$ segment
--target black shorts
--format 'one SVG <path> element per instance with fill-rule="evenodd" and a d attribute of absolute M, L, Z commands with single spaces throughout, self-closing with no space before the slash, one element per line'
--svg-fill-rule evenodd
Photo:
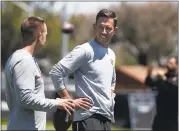
<path fill-rule="evenodd" d="M 105 117 L 99 114 L 93 114 L 92 116 L 84 120 L 80 121 L 75 121 L 72 123 L 72 127 L 73 131 L 92 131 L 97 130 L 106 131 L 110 131 L 111 129 L 111 121 Z"/>

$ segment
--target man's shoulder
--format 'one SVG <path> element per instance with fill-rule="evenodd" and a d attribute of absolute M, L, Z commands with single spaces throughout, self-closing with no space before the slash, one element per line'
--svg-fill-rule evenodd
<path fill-rule="evenodd" d="M 114 51 L 109 47 L 108 46 L 108 51 L 115 55 Z"/>
<path fill-rule="evenodd" d="M 88 41 L 84 43 L 77 46 L 80 46 L 85 49 L 90 47 L 90 42 Z"/>
<path fill-rule="evenodd" d="M 6 64 L 10 66 L 13 66 L 20 62 L 22 62 L 22 61 L 26 63 L 30 63 L 32 61 L 32 57 L 31 57 L 22 51 L 20 50 L 16 50 L 9 58 Z"/>
<path fill-rule="evenodd" d="M 92 47 L 91 46 L 90 41 L 88 41 L 84 43 L 76 46 L 76 47 L 80 47 L 81 49 L 85 50 L 86 53 L 92 51 Z"/>
<path fill-rule="evenodd" d="M 110 48 L 108 48 L 109 54 L 110 55 L 115 59 L 115 55 L 114 51 Z"/>

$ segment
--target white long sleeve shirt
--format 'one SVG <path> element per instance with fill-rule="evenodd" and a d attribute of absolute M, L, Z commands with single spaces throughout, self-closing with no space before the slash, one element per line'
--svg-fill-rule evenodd
<path fill-rule="evenodd" d="M 76 97 L 78 98 L 82 97 L 86 97 L 90 99 L 93 105 L 91 109 L 89 110 L 77 109 L 75 110 L 74 121 L 78 121 L 83 120 L 91 116 L 92 114 L 97 113 L 102 115 L 112 121 L 114 121 L 114 102 L 115 104 L 114 97 L 115 97 L 113 93 L 113 96 L 110 90 L 115 88 L 116 79 L 115 66 L 115 55 L 113 51 L 109 48 L 105 48 L 100 45 L 99 45 L 96 41 L 92 40 L 88 42 L 81 45 L 76 46 L 71 52 L 60 61 L 56 64 L 54 66 L 50 72 L 50 75 L 56 90 L 61 90 L 65 88 L 63 81 L 66 76 L 70 73 L 74 73 L 76 93 Z"/>
<path fill-rule="evenodd" d="M 13 53 L 6 63 L 5 71 L 6 79 L 7 101 L 8 106 L 10 111 L 7 128 L 7 130 L 45 130 L 46 126 L 46 113 L 47 111 L 52 112 L 56 111 L 57 107 L 57 100 L 53 99 L 47 99 L 45 98 L 44 89 L 44 82 L 39 68 L 38 65 L 34 59 L 31 54 L 22 49 L 20 49 Z"/>

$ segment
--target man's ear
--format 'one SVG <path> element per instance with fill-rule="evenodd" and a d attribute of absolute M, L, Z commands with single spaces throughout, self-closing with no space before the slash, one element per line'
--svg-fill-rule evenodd
<path fill-rule="evenodd" d="M 42 33 L 38 33 L 37 39 L 38 37 L 39 39 L 42 35 Z"/>
<path fill-rule="evenodd" d="M 38 41 L 40 41 L 41 37 L 42 37 L 42 33 L 38 33 L 36 39 Z"/>
<path fill-rule="evenodd" d="M 115 27 L 114 32 L 115 35 L 118 31 L 118 27 Z"/>

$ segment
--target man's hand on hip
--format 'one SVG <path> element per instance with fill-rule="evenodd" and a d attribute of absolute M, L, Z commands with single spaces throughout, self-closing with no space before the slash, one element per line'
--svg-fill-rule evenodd
<path fill-rule="evenodd" d="M 78 99 L 74 99 L 75 108 L 80 108 L 86 110 L 90 109 L 92 107 L 91 100 L 87 98 L 76 98 Z"/>

